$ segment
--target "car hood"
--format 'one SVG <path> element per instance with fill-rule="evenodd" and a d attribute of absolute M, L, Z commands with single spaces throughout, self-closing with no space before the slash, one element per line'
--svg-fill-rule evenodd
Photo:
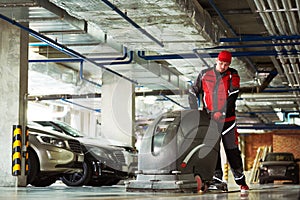
<path fill-rule="evenodd" d="M 293 161 L 266 161 L 261 163 L 263 164 L 261 165 L 266 166 L 275 166 L 276 164 L 276 166 L 280 165 L 284 165 L 285 166 L 295 164 Z"/>
<path fill-rule="evenodd" d="M 108 149 L 113 150 L 121 150 L 120 148 L 111 146 L 106 144 L 105 144 L 96 138 L 83 137 L 82 137 L 75 138 L 78 140 L 84 145 L 94 146 Z"/>

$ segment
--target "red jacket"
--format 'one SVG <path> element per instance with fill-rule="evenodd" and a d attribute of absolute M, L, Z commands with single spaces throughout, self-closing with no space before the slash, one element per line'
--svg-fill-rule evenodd
<path fill-rule="evenodd" d="M 229 120 L 231 119 L 235 120 L 235 103 L 238 96 L 239 89 L 240 85 L 240 78 L 237 71 L 232 68 L 228 68 L 228 70 L 221 74 L 214 69 L 216 68 L 208 68 L 200 72 L 198 77 L 195 83 L 192 87 L 190 91 L 195 96 L 199 98 L 201 93 L 203 95 L 202 100 L 204 104 L 204 108 L 209 112 L 219 112 L 223 113 L 225 118 Z"/>

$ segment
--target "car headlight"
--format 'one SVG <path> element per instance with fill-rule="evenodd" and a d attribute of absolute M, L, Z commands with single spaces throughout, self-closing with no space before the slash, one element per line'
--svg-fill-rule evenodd
<path fill-rule="evenodd" d="M 260 170 L 265 171 L 267 171 L 269 169 L 265 166 L 260 166 Z"/>
<path fill-rule="evenodd" d="M 59 139 L 45 136 L 41 136 L 40 139 L 42 142 L 48 144 L 56 146 L 62 148 L 66 148 L 66 144 L 65 144 L 64 140 Z"/>
<path fill-rule="evenodd" d="M 96 147 L 90 147 L 88 151 L 92 153 L 98 157 L 108 159 L 112 159 L 113 161 L 113 158 L 111 154 L 107 152 L 100 148 Z"/>
<path fill-rule="evenodd" d="M 288 166 L 287 170 L 294 170 L 295 168 L 295 166 Z"/>

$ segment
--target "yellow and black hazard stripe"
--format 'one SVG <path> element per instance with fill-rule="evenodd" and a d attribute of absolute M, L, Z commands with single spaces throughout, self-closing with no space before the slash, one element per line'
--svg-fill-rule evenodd
<path fill-rule="evenodd" d="M 29 167 L 28 164 L 28 151 L 27 152 L 26 150 L 25 163 L 25 173 L 27 176 Z M 29 142 L 29 131 L 27 126 L 26 129 L 26 136 L 25 140 L 26 144 L 26 149 L 28 150 Z"/>
<path fill-rule="evenodd" d="M 21 175 L 21 159 L 22 137 L 22 130 L 20 125 L 14 125 L 13 128 L 12 149 L 12 175 L 15 176 Z"/>

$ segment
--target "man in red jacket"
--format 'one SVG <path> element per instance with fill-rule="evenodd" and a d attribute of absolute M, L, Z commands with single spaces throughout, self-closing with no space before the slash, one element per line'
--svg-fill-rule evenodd
<path fill-rule="evenodd" d="M 198 105 L 197 100 L 200 99 L 200 95 L 202 95 L 203 108 L 209 113 L 211 114 L 212 119 L 217 122 L 219 131 L 221 135 L 223 144 L 226 154 L 229 163 L 236 183 L 240 186 L 242 193 L 247 192 L 249 188 L 246 183 L 241 156 L 241 153 L 238 146 L 238 133 L 237 133 L 235 109 L 240 85 L 240 78 L 236 69 L 230 68 L 231 60 L 232 56 L 230 52 L 226 51 L 221 51 L 218 56 L 215 67 L 202 70 L 199 74 L 198 77 L 189 92 L 189 101 L 191 109 L 198 109 Z M 215 180 L 222 180 L 223 173 L 222 171 L 220 154 L 219 153 L 215 174 Z"/>

